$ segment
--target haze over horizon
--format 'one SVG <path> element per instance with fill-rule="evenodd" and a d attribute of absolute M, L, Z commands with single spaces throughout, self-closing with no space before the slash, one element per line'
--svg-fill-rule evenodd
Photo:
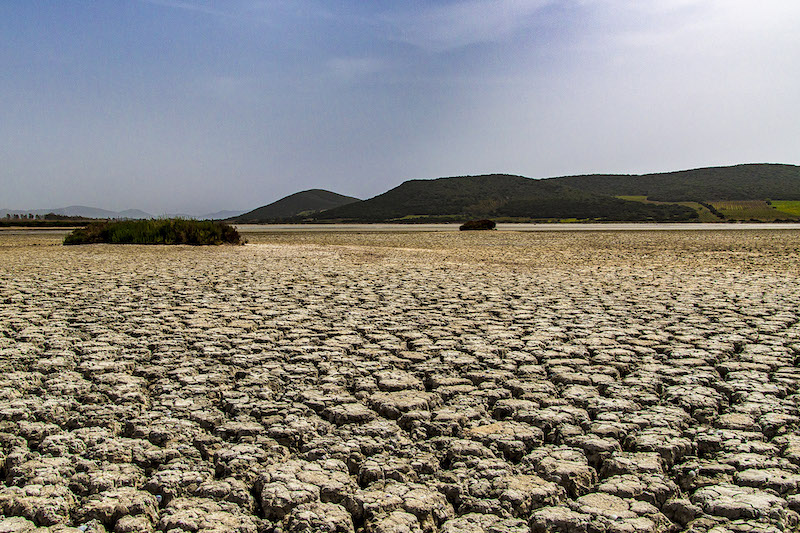
<path fill-rule="evenodd" d="M 248 210 L 304 189 L 321 188 L 360 198 L 372 197 L 409 179 L 502 172 L 537 177 L 598 173 L 644 173 L 753 162 L 800 164 L 800 32 L 800 3 L 793 0 L 649 0 L 467 0 L 394 2 L 211 0 L 106 0 L 75 2 L 13 0 L 0 4 L 0 99 L 0 208 L 31 209 L 84 205 L 119 211 L 134 208 L 153 213 L 208 213 L 229 209 Z"/>

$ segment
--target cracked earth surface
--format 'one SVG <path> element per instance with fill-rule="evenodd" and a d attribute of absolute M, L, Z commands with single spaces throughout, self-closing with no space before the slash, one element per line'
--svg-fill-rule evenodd
<path fill-rule="evenodd" d="M 402 233 L 251 232 L 244 247 L 61 246 L 58 232 L 5 232 L 0 237 L 0 532 L 443 532 L 775 532 L 797 529 L 800 506 L 799 368 L 800 230 L 751 231 Z"/>

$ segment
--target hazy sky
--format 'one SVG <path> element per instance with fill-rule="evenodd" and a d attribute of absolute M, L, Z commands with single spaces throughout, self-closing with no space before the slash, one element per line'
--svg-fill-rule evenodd
<path fill-rule="evenodd" d="M 35 209 L 80 204 L 118 210 L 135 207 L 156 214 L 254 208 L 305 188 L 324 188 L 366 199 L 408 179 L 499 172 L 538 177 L 598 172 L 637 173 L 749 162 L 800 163 L 800 0 L 528 0 L 372 1 L 334 0 L 2 0 L 0 8 L 0 207 Z"/>

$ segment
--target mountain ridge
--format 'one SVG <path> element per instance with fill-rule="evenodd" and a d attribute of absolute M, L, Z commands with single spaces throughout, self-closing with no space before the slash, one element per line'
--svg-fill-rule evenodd
<path fill-rule="evenodd" d="M 725 214 L 713 207 L 710 202 L 725 201 L 757 203 L 731 215 L 731 219 L 747 219 L 746 212 L 766 218 L 795 220 L 798 216 L 788 212 L 775 211 L 768 201 L 772 198 L 800 202 L 800 167 L 794 165 L 757 163 L 640 175 L 594 174 L 535 179 L 509 174 L 496 174 L 408 180 L 394 188 L 370 199 L 321 212 L 314 217 L 318 221 L 363 222 L 457 221 L 472 218 L 504 218 L 516 220 L 556 220 L 571 219 L 613 221 L 677 221 L 702 219 L 708 221 L 726 218 Z M 742 206 L 732 206 L 735 211 Z"/>
<path fill-rule="evenodd" d="M 245 211 L 241 210 L 225 210 L 199 215 L 192 215 L 184 213 L 169 213 L 156 215 L 137 209 L 129 209 L 121 211 L 115 211 L 79 205 L 58 208 L 44 209 L 20 209 L 0 208 L 0 218 L 10 215 L 27 215 L 31 214 L 42 216 L 49 214 L 61 216 L 78 217 L 102 219 L 142 219 L 165 218 L 178 218 L 204 220 L 217 220 L 237 216 Z"/>
<path fill-rule="evenodd" d="M 709 167 L 643 174 L 585 174 L 534 179 L 512 174 L 492 174 L 408 180 L 379 195 L 363 200 L 322 189 L 310 189 L 292 194 L 251 211 L 220 211 L 206 215 L 162 215 L 157 217 L 208 218 L 237 223 L 300 222 L 454 222 L 472 218 L 488 218 L 515 220 L 641 220 L 670 221 L 697 219 L 701 221 L 736 220 L 800 220 L 800 166 L 776 163 L 746 163 L 736 165 Z M 0 217 L 55 214 L 61 216 L 109 219 L 157 218 L 139 209 L 116 211 L 78 205 L 59 208 L 25 210 L 0 208 Z"/>
<path fill-rule="evenodd" d="M 607 220 L 687 220 L 693 218 L 695 211 L 681 206 L 663 206 L 625 200 L 589 192 L 546 180 L 538 180 L 516 175 L 502 174 L 438 178 L 433 180 L 409 180 L 390 190 L 370 199 L 321 212 L 315 218 L 320 220 L 339 221 L 379 222 L 421 219 L 444 221 L 454 221 L 469 218 L 489 218 L 560 219 L 571 218 L 582 219 L 589 218 Z"/>
<path fill-rule="evenodd" d="M 649 200 L 671 202 L 688 201 L 743 200 L 779 198 L 790 200 L 800 200 L 800 166 L 774 163 L 749 163 L 727 166 L 705 167 L 675 171 L 644 174 L 594 174 L 563 176 L 542 179 L 556 181 L 570 186 L 603 194 L 612 194 L 618 196 L 646 196 Z"/>

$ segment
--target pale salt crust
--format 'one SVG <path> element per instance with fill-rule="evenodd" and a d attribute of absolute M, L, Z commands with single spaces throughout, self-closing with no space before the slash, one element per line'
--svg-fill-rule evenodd
<path fill-rule="evenodd" d="M 247 228 L 245 247 L 59 246 L 65 232 L 0 232 L 0 498 L 0 532 L 54 531 L 179 532 L 494 532 L 769 532 L 796 529 L 800 507 L 800 435 L 798 431 L 800 230 L 514 232 L 306 231 Z"/>

